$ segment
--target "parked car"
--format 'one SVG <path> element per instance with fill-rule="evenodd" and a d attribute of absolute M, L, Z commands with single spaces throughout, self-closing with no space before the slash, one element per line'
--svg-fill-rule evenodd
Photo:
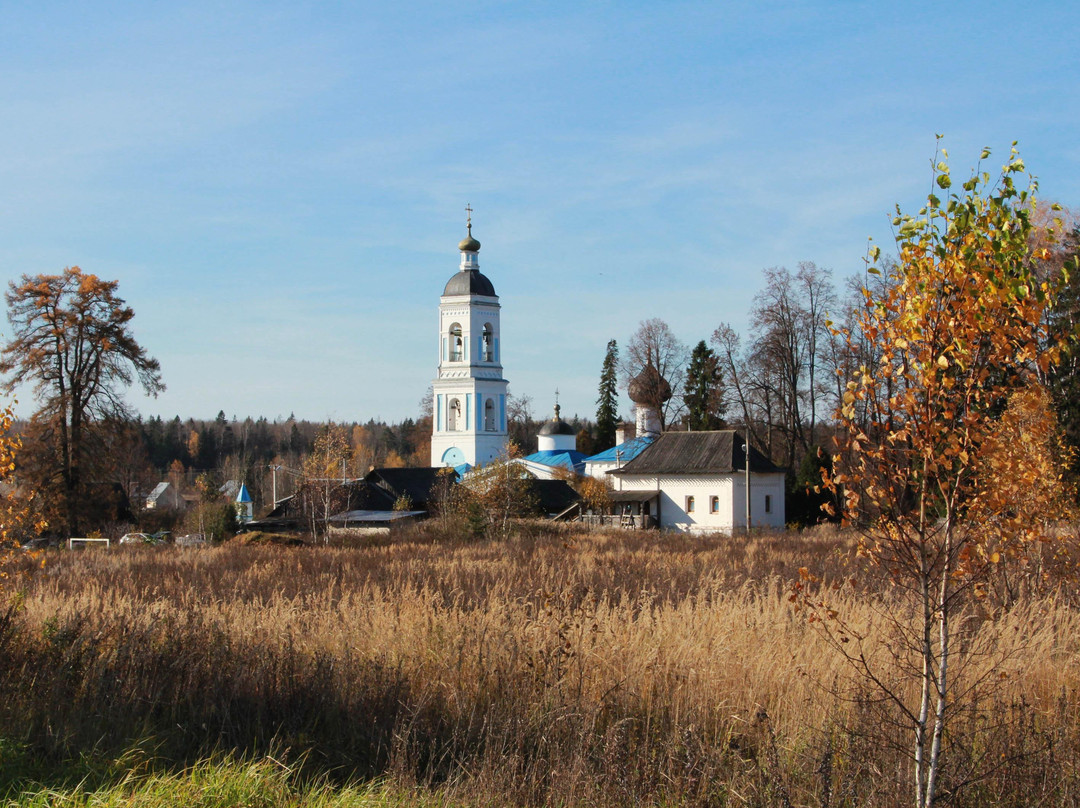
<path fill-rule="evenodd" d="M 40 537 L 27 540 L 21 545 L 23 550 L 29 551 L 60 547 L 63 543 L 61 539 L 53 537 Z"/>
<path fill-rule="evenodd" d="M 139 532 L 128 533 L 121 537 L 119 541 L 120 545 L 143 544 L 155 545 L 163 543 L 162 539 L 157 537 L 157 534 L 151 535 Z"/>
<path fill-rule="evenodd" d="M 195 547 L 204 546 L 208 544 L 204 535 L 202 534 L 189 534 L 178 537 L 175 541 L 176 546 L 188 547 Z"/>

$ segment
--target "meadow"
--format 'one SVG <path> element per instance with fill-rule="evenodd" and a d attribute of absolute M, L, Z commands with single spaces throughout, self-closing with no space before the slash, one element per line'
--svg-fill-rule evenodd
<path fill-rule="evenodd" d="M 895 693 L 907 688 L 903 656 L 895 645 L 904 610 L 891 586 L 855 565 L 850 538 L 831 529 L 733 538 L 574 530 L 521 524 L 506 541 L 457 541 L 431 523 L 390 542 L 357 547 L 257 546 L 234 541 L 208 550 L 156 547 L 50 552 L 0 624 L 0 793 L 12 805 L 530 805 L 909 805 L 909 739 L 890 704 L 834 646 L 840 624 Z M 945 774 L 945 795 L 956 805 L 1073 805 L 1080 801 L 1080 616 L 1068 583 L 996 609 L 974 609 L 965 621 L 966 664 L 957 673 L 957 703 Z M 831 626 L 811 619 L 791 601 L 792 585 L 802 579 L 839 616 Z"/>

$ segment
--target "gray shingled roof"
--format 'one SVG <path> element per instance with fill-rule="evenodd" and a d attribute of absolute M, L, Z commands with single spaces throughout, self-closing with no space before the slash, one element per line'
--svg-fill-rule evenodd
<path fill-rule="evenodd" d="M 745 468 L 743 435 L 733 430 L 697 432 L 667 432 L 662 434 L 642 452 L 620 469 L 608 472 L 617 475 L 642 474 L 665 474 L 670 475 L 687 474 L 744 472 Z M 757 473 L 780 473 L 784 471 L 751 446 L 751 471 Z"/>

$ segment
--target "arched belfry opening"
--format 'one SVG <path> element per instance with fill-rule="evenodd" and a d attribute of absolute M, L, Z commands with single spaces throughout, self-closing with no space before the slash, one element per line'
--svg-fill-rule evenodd
<path fill-rule="evenodd" d="M 449 403 L 448 410 L 448 415 L 447 430 L 453 432 L 462 429 L 462 411 L 460 398 L 452 398 Z"/>
<path fill-rule="evenodd" d="M 464 353 L 463 331 L 461 325 L 455 321 L 449 328 L 450 361 L 458 362 L 463 361 Z"/>

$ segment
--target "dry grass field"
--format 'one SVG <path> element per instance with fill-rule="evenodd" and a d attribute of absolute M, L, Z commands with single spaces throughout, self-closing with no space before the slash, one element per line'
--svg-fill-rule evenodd
<path fill-rule="evenodd" d="M 855 572 L 847 539 L 833 532 L 763 535 L 749 539 L 632 533 L 589 533 L 525 525 L 504 542 L 448 540 L 432 524 L 395 542 L 350 548 L 227 545 L 203 550 L 149 547 L 50 553 L 0 630 L 0 788 L 36 804 L 77 776 L 102 788 L 179 773 L 213 760 L 281 762 L 297 789 L 353 786 L 358 805 L 907 805 L 909 776 L 908 742 L 891 709 L 789 600 L 791 583 L 807 568 L 865 656 L 899 693 L 904 691 L 903 656 L 893 644 L 901 607 L 887 586 Z M 1024 598 L 1007 611 L 970 614 L 964 638 L 969 663 L 960 671 L 945 785 L 955 805 L 1074 805 L 1080 800 L 1080 614 L 1060 590 L 1051 596 Z"/>

